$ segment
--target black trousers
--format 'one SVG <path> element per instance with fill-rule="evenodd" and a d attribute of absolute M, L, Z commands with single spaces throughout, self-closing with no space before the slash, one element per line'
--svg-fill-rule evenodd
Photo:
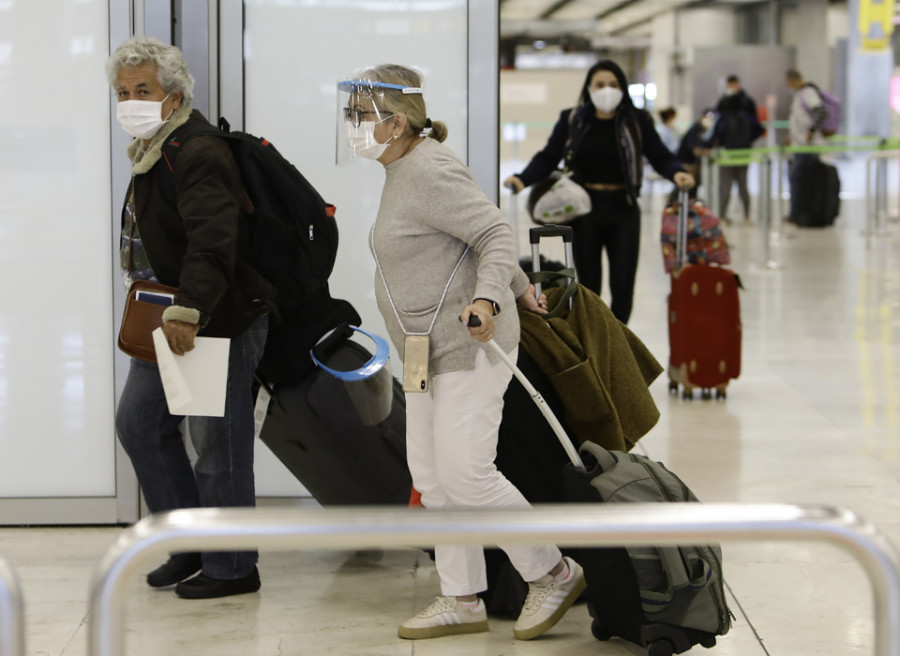
<path fill-rule="evenodd" d="M 592 212 L 573 221 L 573 256 L 579 283 L 601 295 L 603 276 L 602 255 L 605 250 L 609 268 L 609 286 L 611 294 L 610 310 L 620 321 L 627 323 L 632 310 L 634 289 L 640 246 L 640 226 L 641 214 L 638 204 L 624 191 L 599 191 L 589 190 L 592 202 Z"/>
<path fill-rule="evenodd" d="M 750 215 L 750 198 L 747 183 L 747 178 L 748 166 L 724 166 L 719 169 L 720 180 L 719 189 L 720 198 L 719 217 L 725 220 L 730 199 L 733 183 L 737 183 L 739 195 L 744 212 L 744 220 L 749 219 Z"/>

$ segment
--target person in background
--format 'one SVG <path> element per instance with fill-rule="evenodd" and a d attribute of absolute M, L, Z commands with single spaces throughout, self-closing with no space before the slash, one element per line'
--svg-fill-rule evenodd
<path fill-rule="evenodd" d="M 713 132 L 712 142 L 714 147 L 731 150 L 749 149 L 764 130 L 755 113 L 755 105 L 742 90 L 726 94 L 717 104 L 715 126 Z M 727 222 L 727 211 L 733 185 L 737 184 L 743 211 L 744 223 L 750 223 L 750 197 L 747 185 L 748 165 L 719 166 L 719 216 Z"/>
<path fill-rule="evenodd" d="M 338 164 L 362 156 L 382 163 L 386 176 L 377 215 L 370 232 L 370 246 L 376 266 L 374 295 L 391 339 L 404 361 L 404 370 L 412 365 L 411 344 L 425 342 L 428 378 L 425 388 L 407 391 L 407 458 L 414 485 L 425 508 L 518 508 L 531 505 L 494 465 L 505 392 L 512 375 L 507 365 L 482 344 L 492 339 L 515 359 L 521 334 L 517 307 L 545 313 L 546 297 L 535 298 L 534 287 L 517 263 L 513 230 L 500 209 L 484 195 L 468 168 L 442 143 L 448 134 L 446 124 L 429 119 L 422 93 L 420 72 L 400 65 L 380 65 L 338 84 L 343 111 L 338 142 Z M 435 559 L 442 595 L 418 614 L 400 624 L 397 635 L 407 640 L 488 631 L 486 608 L 478 593 L 487 589 L 485 558 L 481 546 L 436 546 Z M 516 639 L 534 639 L 554 626 L 586 587 L 582 568 L 553 545 L 501 546 L 528 586 L 526 601 L 513 629 Z"/>
<path fill-rule="evenodd" d="M 117 119 L 134 139 L 126 149 L 133 168 L 122 215 L 121 267 L 127 289 L 135 279 L 147 279 L 178 288 L 172 305 L 164 310 L 162 329 L 170 348 L 178 357 L 193 349 L 196 335 L 231 338 L 224 417 L 177 416 L 169 412 L 157 364 L 133 358 L 117 410 L 115 423 L 118 436 L 131 461 L 150 513 L 197 507 L 255 506 L 253 386 L 255 369 L 264 349 L 268 327 L 268 306 L 263 299 L 272 299 L 275 290 L 238 256 L 240 224 L 249 206 L 237 166 L 223 138 L 201 135 L 185 144 L 173 167 L 162 155 L 162 144 L 183 125 L 208 121 L 191 107 L 193 80 L 180 49 L 152 38 L 138 36 L 124 42 L 107 61 L 107 75 L 118 100 Z M 180 597 L 194 599 L 220 597 L 255 592 L 260 588 L 256 552 L 178 553 L 146 576 L 150 587 L 173 586 Z M 197 459 L 192 467 L 180 428 L 185 418 Z M 165 190 L 174 190 L 174 199 Z"/>
<path fill-rule="evenodd" d="M 674 128 L 674 124 L 676 117 L 676 111 L 674 107 L 669 107 L 658 112 L 662 123 L 657 128 L 660 138 L 663 143 L 671 152 L 676 153 L 679 145 L 679 137 Z"/>
<path fill-rule="evenodd" d="M 641 211 L 637 201 L 641 188 L 645 157 L 659 174 L 681 188 L 693 188 L 694 179 L 662 142 L 649 114 L 635 107 L 627 93 L 628 84 L 624 72 L 614 61 L 604 60 L 592 66 L 587 72 L 576 107 L 562 111 L 545 148 L 535 155 L 524 171 L 507 179 L 504 184 L 517 193 L 552 174 L 562 160 L 572 173 L 572 179 L 586 188 L 591 198 L 592 212 L 572 220 L 574 262 L 580 283 L 599 295 L 602 287 L 602 258 L 605 251 L 609 264 L 610 309 L 619 320 L 626 324 L 631 314 L 640 246 Z"/>
<path fill-rule="evenodd" d="M 758 118 L 758 112 L 756 103 L 750 95 L 746 93 L 742 87 L 738 75 L 732 74 L 726 78 L 725 92 L 719 100 L 716 109 L 717 112 L 722 111 L 720 105 L 727 99 L 732 99 L 732 107 L 736 106 L 738 109 Z"/>
<path fill-rule="evenodd" d="M 696 183 L 694 187 L 690 189 L 689 194 L 690 198 L 696 198 L 698 188 L 703 182 L 701 174 L 701 158 L 711 154 L 711 143 L 713 131 L 715 124 L 715 113 L 712 107 L 708 107 L 703 110 L 698 118 L 687 131 L 680 140 L 676 154 L 677 159 L 681 162 L 685 170 L 692 175 Z M 678 195 L 678 189 L 674 189 L 668 200 L 669 204 L 676 202 Z"/>
<path fill-rule="evenodd" d="M 789 119 L 789 135 L 785 140 L 785 145 L 813 145 L 820 146 L 828 144 L 825 136 L 819 129 L 827 116 L 827 110 L 816 87 L 806 83 L 800 72 L 794 69 L 786 71 L 785 79 L 787 86 L 793 90 Z M 820 157 L 815 153 L 793 153 L 789 171 L 790 200 L 790 213 L 786 220 L 791 223 L 795 223 L 800 211 L 797 200 L 801 198 L 802 172 L 803 168 L 814 164 Z"/>

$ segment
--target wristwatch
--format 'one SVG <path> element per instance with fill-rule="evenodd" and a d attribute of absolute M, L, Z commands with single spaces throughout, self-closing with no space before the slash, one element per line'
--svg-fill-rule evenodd
<path fill-rule="evenodd" d="M 492 308 L 492 314 L 495 316 L 500 313 L 500 307 L 498 303 L 490 299 L 481 297 L 473 300 L 473 303 L 480 300 L 486 302 L 490 304 Z"/>

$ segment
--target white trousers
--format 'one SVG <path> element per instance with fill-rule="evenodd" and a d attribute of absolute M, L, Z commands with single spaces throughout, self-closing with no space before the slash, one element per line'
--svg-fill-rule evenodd
<path fill-rule="evenodd" d="M 503 397 L 512 374 L 503 362 L 490 363 L 484 349 L 479 348 L 474 370 L 435 375 L 427 393 L 407 393 L 407 456 L 414 486 L 421 494 L 425 508 L 499 508 L 530 507 L 529 502 L 494 465 L 503 405 Z M 437 546 L 435 550 L 436 567 L 440 577 L 442 594 L 448 596 L 461 596 L 479 593 L 487 589 L 483 548 L 474 546 Z M 548 573 L 560 560 L 561 554 L 556 546 L 500 545 L 525 581 L 533 581 Z"/>

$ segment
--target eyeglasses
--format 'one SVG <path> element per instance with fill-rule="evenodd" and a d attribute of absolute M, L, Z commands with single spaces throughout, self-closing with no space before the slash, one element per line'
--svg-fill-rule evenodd
<path fill-rule="evenodd" d="M 344 107 L 343 109 L 344 119 L 351 122 L 354 127 L 358 128 L 365 115 L 372 114 L 379 116 L 380 112 L 376 110 L 356 110 L 349 107 Z"/>

